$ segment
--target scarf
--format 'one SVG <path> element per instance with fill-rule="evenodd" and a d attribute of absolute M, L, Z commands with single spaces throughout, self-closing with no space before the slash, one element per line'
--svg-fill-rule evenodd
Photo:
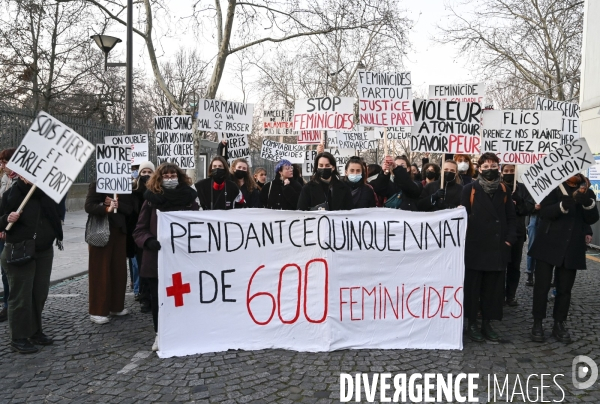
<path fill-rule="evenodd" d="M 197 197 L 197 192 L 187 184 L 179 184 L 177 188 L 169 190 L 163 188 L 163 192 L 159 194 L 154 193 L 149 190 L 146 190 L 144 197 L 153 207 L 161 211 L 170 211 L 183 210 L 191 205 Z"/>
<path fill-rule="evenodd" d="M 501 179 L 499 176 L 496 180 L 490 181 L 487 180 L 481 176 L 479 176 L 478 180 L 484 191 L 486 193 L 490 195 L 494 194 L 497 190 L 499 186 Z"/>

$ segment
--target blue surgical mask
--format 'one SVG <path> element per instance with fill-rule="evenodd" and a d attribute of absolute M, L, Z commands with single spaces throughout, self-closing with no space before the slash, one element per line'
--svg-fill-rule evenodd
<path fill-rule="evenodd" d="M 355 183 L 356 183 L 362 180 L 362 174 L 349 174 L 347 177 L 350 182 Z"/>
<path fill-rule="evenodd" d="M 137 179 L 139 175 L 139 174 L 138 170 L 133 170 L 131 174 L 133 179 Z"/>

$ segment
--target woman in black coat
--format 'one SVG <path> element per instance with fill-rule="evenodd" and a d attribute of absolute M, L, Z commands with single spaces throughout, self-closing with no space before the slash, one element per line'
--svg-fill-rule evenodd
<path fill-rule="evenodd" d="M 232 164 L 230 169 L 231 175 L 244 197 L 245 203 L 244 207 L 249 208 L 262 208 L 260 200 L 260 191 L 250 173 L 248 163 L 246 159 L 241 158 L 235 160 Z"/>
<path fill-rule="evenodd" d="M 492 341 L 497 341 L 501 338 L 491 326 L 490 320 L 501 320 L 503 315 L 504 291 L 504 277 L 510 254 L 510 248 L 516 241 L 516 219 L 514 206 L 509 190 L 501 183 L 498 157 L 492 153 L 484 153 L 479 160 L 480 179 L 464 186 L 462 196 L 461 205 L 465 207 L 468 214 L 467 232 L 465 246 L 464 310 L 468 323 L 467 335 L 474 341 L 481 342 L 485 338 Z M 478 311 L 481 310 L 482 320 L 481 332 L 477 323 Z"/>
<path fill-rule="evenodd" d="M 208 174 L 208 178 L 199 181 L 194 184 L 197 192 L 200 205 L 203 210 L 228 210 L 236 208 L 243 208 L 245 204 L 244 196 L 238 187 L 233 181 L 229 180 L 229 167 L 227 162 L 222 156 L 215 156 L 210 163 Z"/>
<path fill-rule="evenodd" d="M 441 179 L 427 184 L 424 188 L 420 199 L 417 204 L 420 211 L 434 211 L 446 209 L 452 209 L 457 207 L 461 204 L 461 200 L 463 187 L 458 172 L 457 163 L 453 160 L 446 160 L 443 165 L 444 173 L 444 189 L 441 189 Z"/>
<path fill-rule="evenodd" d="M 366 181 L 366 165 L 360 157 L 354 156 L 347 161 L 345 168 L 345 176 L 344 181 L 349 187 L 351 191 L 354 209 L 376 207 L 375 193 L 373 189 Z"/>
<path fill-rule="evenodd" d="M 270 182 L 264 185 L 260 193 L 260 198 L 262 206 L 270 209 L 281 210 L 296 210 L 300 194 L 302 190 L 302 185 L 294 179 L 293 172 L 293 165 L 287 160 L 283 159 L 276 164 L 275 171 L 275 178 Z"/>
<path fill-rule="evenodd" d="M 553 312 L 554 324 L 552 335 L 561 342 L 569 343 L 571 339 L 565 324 L 570 306 L 571 292 L 578 269 L 586 269 L 586 250 L 585 237 L 591 225 L 599 221 L 599 214 L 596 205 L 594 192 L 589 189 L 589 181 L 580 173 L 562 183 L 568 195 L 563 195 L 561 191 L 557 188 L 542 200 L 535 240 L 528 254 L 536 259 L 533 304 L 534 324 L 531 333 L 532 340 L 542 343 L 545 339 L 542 323 L 546 315 L 547 299 L 553 272 L 555 276 L 556 297 Z"/>
<path fill-rule="evenodd" d="M 336 161 L 333 155 L 327 152 L 318 153 L 315 159 L 314 171 L 310 181 L 303 187 L 298 202 L 297 209 L 305 211 L 314 210 L 351 210 L 353 206 L 352 198 L 350 189 L 340 180 L 336 165 Z"/>
<path fill-rule="evenodd" d="M 410 163 L 406 157 L 397 157 L 394 162 L 388 155 L 382 163 L 383 172 L 374 180 L 370 183 L 377 194 L 388 199 L 401 192 L 401 202 L 399 210 L 418 211 L 417 203 L 422 191 L 422 184 L 414 182 L 410 169 Z M 393 181 L 390 177 L 393 172 Z"/>

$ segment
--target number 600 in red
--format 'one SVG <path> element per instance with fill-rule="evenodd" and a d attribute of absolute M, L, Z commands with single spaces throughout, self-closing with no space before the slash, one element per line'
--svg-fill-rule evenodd
<path fill-rule="evenodd" d="M 278 285 L 277 298 L 268 292 L 259 292 L 251 294 L 250 289 L 255 276 L 259 271 L 265 267 L 264 265 L 259 266 L 253 273 L 248 284 L 247 293 L 247 299 L 246 303 L 248 312 L 253 321 L 259 325 L 266 325 L 270 323 L 274 316 L 277 309 L 279 320 L 284 324 L 292 324 L 296 322 L 300 316 L 301 296 L 303 293 L 303 308 L 304 316 L 308 322 L 315 323 L 323 323 L 327 317 L 328 309 L 328 265 L 326 259 L 317 258 L 307 262 L 304 271 L 304 282 L 302 282 L 302 270 L 299 265 L 292 263 L 284 265 L 279 272 L 279 280 Z M 308 276 L 311 265 L 319 262 L 323 264 L 325 278 L 324 287 L 324 308 L 322 317 L 319 319 L 314 319 L 309 316 L 307 310 L 307 306 Z M 282 281 L 283 275 L 287 269 L 295 269 L 297 272 L 297 289 L 296 312 L 293 318 L 287 320 L 282 317 L 281 312 L 281 297 Z M 266 321 L 258 321 L 255 317 L 250 307 L 252 300 L 261 296 L 265 296 L 271 299 L 271 311 L 270 315 Z"/>

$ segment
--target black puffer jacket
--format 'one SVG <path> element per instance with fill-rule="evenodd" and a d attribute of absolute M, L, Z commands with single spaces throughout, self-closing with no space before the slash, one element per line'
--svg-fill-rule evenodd
<path fill-rule="evenodd" d="M 422 185 L 417 183 L 412 180 L 409 174 L 404 167 L 398 166 L 393 171 L 394 177 L 393 181 L 390 181 L 390 174 L 380 173 L 377 178 L 370 182 L 376 193 L 382 197 L 389 198 L 402 190 L 402 199 L 400 207 L 401 210 L 414 211 L 418 211 L 417 203 L 422 191 Z"/>
<path fill-rule="evenodd" d="M 292 178 L 287 186 L 278 178 L 266 184 L 262 189 L 260 195 L 260 199 L 263 207 L 271 209 L 282 210 L 296 210 L 301 191 L 302 191 L 302 185 L 297 181 Z"/>
<path fill-rule="evenodd" d="M 311 180 L 303 187 L 298 202 L 298 210 L 308 211 L 312 208 L 327 201 L 329 206 L 329 210 L 335 211 L 340 210 L 351 210 L 354 206 L 352 200 L 351 190 L 341 180 L 334 179 L 328 184 L 319 180 Z"/>

